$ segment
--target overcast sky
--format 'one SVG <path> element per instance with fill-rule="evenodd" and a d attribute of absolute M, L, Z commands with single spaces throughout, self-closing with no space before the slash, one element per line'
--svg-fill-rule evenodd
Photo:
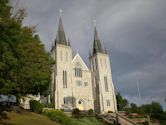
<path fill-rule="evenodd" d="M 166 96 L 166 0 L 20 0 L 16 7 L 17 8 L 25 8 L 28 14 L 23 23 L 30 26 L 37 25 L 38 33 L 48 52 L 49 51 L 56 35 L 59 18 L 59 9 L 62 8 L 64 13 L 62 15 L 66 36 L 70 39 L 74 53 L 77 49 L 87 65 L 89 65 L 88 62 L 89 49 L 92 49 L 93 37 L 93 19 L 96 19 L 99 36 L 103 46 L 106 47 L 109 52 L 111 62 L 113 79 L 116 90 L 132 102 L 139 104 L 146 103 L 153 101 L 159 101 L 166 108 L 165 98 Z M 141 99 L 138 97 L 137 82 L 139 85 L 141 95 Z M 17 0 L 13 0 L 13 4 L 14 6 Z"/>

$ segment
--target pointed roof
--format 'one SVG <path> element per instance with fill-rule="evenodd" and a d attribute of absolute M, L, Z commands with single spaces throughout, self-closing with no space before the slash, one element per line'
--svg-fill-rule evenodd
<path fill-rule="evenodd" d="M 63 23 L 61 15 L 60 17 L 58 29 L 58 31 L 60 31 L 64 32 Z"/>
<path fill-rule="evenodd" d="M 89 69 L 81 57 L 79 53 L 77 53 L 73 59 L 72 62 L 73 64 L 78 58 L 81 62 L 81 63 L 85 69 L 85 70 L 89 70 Z"/>
<path fill-rule="evenodd" d="M 55 44 L 58 44 L 67 45 L 67 42 L 64 30 L 63 25 L 62 17 L 60 15 L 59 26 L 58 24 L 58 29 L 55 41 Z"/>
<path fill-rule="evenodd" d="M 100 52 L 102 53 L 103 51 L 102 46 L 100 40 L 98 36 L 98 34 L 96 26 L 95 25 L 94 32 L 94 39 L 93 50 L 93 54 L 97 54 L 95 53 Z"/>

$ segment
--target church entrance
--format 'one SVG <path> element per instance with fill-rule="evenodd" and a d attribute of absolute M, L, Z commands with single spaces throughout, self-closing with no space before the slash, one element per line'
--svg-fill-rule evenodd
<path fill-rule="evenodd" d="M 77 108 L 80 110 L 84 110 L 84 101 L 85 100 L 81 99 L 77 102 Z"/>

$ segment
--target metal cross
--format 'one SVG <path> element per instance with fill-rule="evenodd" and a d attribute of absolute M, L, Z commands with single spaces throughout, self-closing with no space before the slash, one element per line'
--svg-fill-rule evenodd
<path fill-rule="evenodd" d="M 93 22 L 95 27 L 96 27 L 96 20 L 94 18 Z"/>
<path fill-rule="evenodd" d="M 62 16 L 62 14 L 63 10 L 61 9 L 58 11 L 60 12 L 60 16 Z"/>

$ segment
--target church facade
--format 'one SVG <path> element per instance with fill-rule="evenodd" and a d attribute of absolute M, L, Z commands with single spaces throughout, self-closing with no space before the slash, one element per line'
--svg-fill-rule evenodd
<path fill-rule="evenodd" d="M 94 30 L 93 53 L 89 55 L 90 68 L 88 68 L 81 57 L 78 52 L 73 58 L 72 51 L 70 42 L 66 40 L 62 19 L 60 16 L 59 24 L 55 41 L 54 45 L 52 46 L 51 53 L 53 59 L 55 63 L 52 68 L 52 72 L 51 93 L 51 100 L 54 104 L 56 109 L 72 110 L 74 108 L 78 108 L 81 110 L 87 110 L 92 109 L 97 112 L 101 113 L 105 113 L 109 111 L 115 112 L 117 111 L 117 107 L 115 94 L 114 87 L 112 80 L 111 70 L 109 56 L 103 49 L 99 38 L 97 33 L 96 26 Z"/>

